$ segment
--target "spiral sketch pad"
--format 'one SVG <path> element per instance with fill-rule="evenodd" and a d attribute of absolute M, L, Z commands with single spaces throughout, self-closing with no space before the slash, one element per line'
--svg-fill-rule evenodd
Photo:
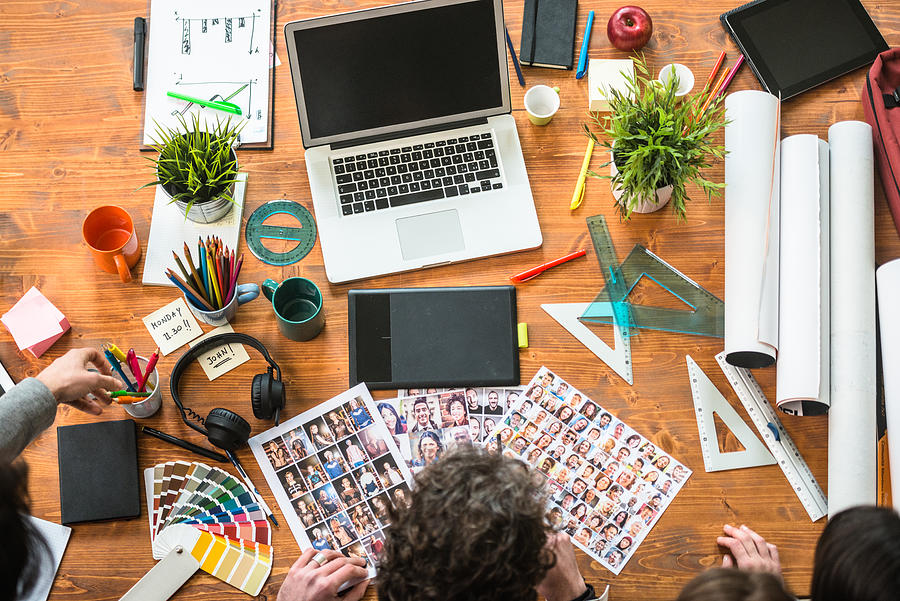
<path fill-rule="evenodd" d="M 271 533 L 265 514 L 255 502 L 253 497 L 238 478 L 218 468 L 212 468 L 201 463 L 175 461 L 161 464 L 145 470 L 144 475 L 153 554 L 155 559 L 162 559 L 178 546 L 187 550 L 204 571 L 251 595 L 258 595 L 269 575 L 272 565 Z"/>
<path fill-rule="evenodd" d="M 501 443 L 504 454 L 523 460 L 543 475 L 547 490 L 549 519 L 554 526 L 570 535 L 574 544 L 609 570 L 618 575 L 693 472 L 607 411 L 597 403 L 543 366 L 525 388 L 525 392 L 497 426 L 493 436 L 482 443 L 490 449 Z"/>

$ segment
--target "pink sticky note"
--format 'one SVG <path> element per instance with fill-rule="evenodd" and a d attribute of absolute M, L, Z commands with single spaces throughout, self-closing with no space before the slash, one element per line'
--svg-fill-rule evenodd
<path fill-rule="evenodd" d="M 69 329 L 70 325 L 65 317 L 37 288 L 33 287 L 7 312 L 0 319 L 13 336 L 20 350 L 28 349 L 38 358 Z"/>

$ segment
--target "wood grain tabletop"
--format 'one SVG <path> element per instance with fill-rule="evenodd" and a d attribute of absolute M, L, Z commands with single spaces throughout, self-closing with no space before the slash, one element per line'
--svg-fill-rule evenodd
<path fill-rule="evenodd" d="M 573 213 L 567 208 L 587 144 L 580 125 L 587 120 L 587 78 L 576 80 L 572 71 L 524 67 L 526 83 L 559 86 L 562 108 L 546 128 L 529 124 L 511 65 L 513 107 L 544 239 L 540 249 L 410 273 L 380 277 L 353 285 L 332 285 L 326 280 L 319 244 L 301 263 L 273 268 L 246 253 L 241 282 L 304 276 L 318 283 L 325 297 L 326 325 L 321 336 L 301 344 L 280 336 L 271 307 L 263 297 L 240 308 L 233 327 L 261 339 L 282 367 L 287 389 L 286 417 L 291 417 L 348 388 L 347 291 L 352 287 L 499 285 L 521 270 L 585 247 L 589 254 L 517 287 L 519 319 L 528 323 L 530 346 L 520 352 L 523 382 L 545 364 L 695 472 L 618 578 L 579 552 L 582 573 L 597 587 L 612 584 L 611 599 L 672 599 L 697 572 L 721 562 L 722 551 L 714 542 L 724 523 L 747 524 L 779 547 L 787 584 L 796 595 L 808 594 L 814 547 L 825 520 L 812 523 L 777 465 L 709 474 L 704 470 L 684 356 L 690 353 L 735 406 L 741 407 L 712 357 L 724 347 L 721 339 L 643 330 L 633 341 L 634 386 L 628 385 L 540 309 L 541 303 L 590 301 L 603 285 L 585 223 L 586 216 L 606 214 L 620 257 L 639 242 L 718 296 L 724 299 L 724 201 L 706 202 L 695 187 L 684 224 L 667 209 L 622 223 L 616 218 L 608 182 L 589 178 L 583 206 Z M 146 355 L 155 345 L 140 319 L 176 298 L 173 288 L 140 286 L 142 258 L 129 285 L 96 268 L 79 230 L 83 218 L 96 206 L 115 203 L 130 212 L 145 250 L 155 190 L 138 188 L 152 178 L 146 155 L 140 152 L 144 94 L 132 91 L 132 20 L 148 11 L 147 0 L 22 0 L 0 3 L 0 313 L 35 285 L 66 315 L 73 328 L 40 359 L 19 351 L 7 330 L 0 327 L 0 360 L 16 380 L 34 375 L 68 349 L 111 341 Z M 279 0 L 276 51 L 283 63 L 275 69 L 274 151 L 238 151 L 241 169 L 249 174 L 244 220 L 264 201 L 289 198 L 313 209 L 281 25 L 289 21 L 377 5 L 368 0 Z M 146 510 L 139 519 L 76 525 L 49 599 L 56 601 L 116 600 L 153 566 Z M 739 52 L 718 21 L 719 14 L 740 4 L 731 0 L 689 1 L 645 0 L 655 31 L 644 52 L 653 70 L 674 61 L 690 67 L 701 85 L 723 48 L 731 66 Z M 860 69 L 784 103 L 782 134 L 811 133 L 827 139 L 827 128 L 837 120 L 864 119 L 860 99 L 866 69 Z M 260 356 L 250 349 L 251 361 L 210 384 L 197 366 L 190 367 L 183 385 L 185 402 L 203 416 L 214 407 L 227 407 L 249 417 L 255 435 L 272 424 L 252 419 L 249 403 L 251 377 L 265 368 Z M 52 521 L 60 520 L 56 433 L 51 427 L 26 450 L 33 514 Z M 827 417 L 781 417 L 820 484 L 827 484 Z M 597 11 L 589 56 L 593 58 L 625 58 L 606 39 L 605 24 L 619 2 L 580 2 L 575 49 L 579 48 L 588 10 Z M 142 422 L 199 444 L 207 444 L 181 422 L 168 393 L 168 375 L 180 352 L 159 359 L 164 404 L 160 413 Z M 900 242 L 878 182 L 876 186 L 876 262 L 900 257 Z M 275 563 L 263 594 L 272 600 L 299 550 L 287 526 L 274 529 Z M 242 599 L 245 595 L 201 571 L 175 595 L 175 599 Z M 867 0 L 862 1 L 890 45 L 900 45 L 900 4 Z M 140 437 L 140 468 L 175 459 L 192 461 L 198 458 L 153 438 Z M 515 47 L 519 46 L 523 0 L 509 0 L 503 8 Z M 676 307 L 661 291 L 643 285 L 637 292 L 638 302 Z M 762 89 L 750 70 L 744 66 L 728 89 Z M 94 419 L 62 406 L 55 425 L 85 423 Z M 774 397 L 774 367 L 755 373 L 770 399 Z M 264 480 L 248 449 L 238 452 L 256 484 Z M 708 171 L 712 180 L 722 183 L 725 169 L 721 161 Z M 112 406 L 99 419 L 125 419 L 123 410 Z M 508 234 L 503 223 L 496 223 L 496 236 Z M 730 450 L 735 442 L 724 435 L 720 443 Z M 609 341 L 609 327 L 596 332 Z M 597 151 L 592 166 L 605 160 Z"/>

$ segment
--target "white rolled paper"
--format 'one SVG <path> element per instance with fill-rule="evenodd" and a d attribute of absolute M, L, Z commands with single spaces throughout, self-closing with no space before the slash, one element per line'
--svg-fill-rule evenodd
<path fill-rule="evenodd" d="M 889 462 L 894 468 L 895 475 L 891 478 L 891 492 L 893 507 L 900 512 L 900 470 L 895 466 L 900 466 L 900 368 L 900 309 L 900 259 L 895 259 L 879 267 L 876 272 L 881 341 L 883 376 L 887 430 Z"/>
<path fill-rule="evenodd" d="M 812 415 L 826 413 L 829 402 L 829 304 L 828 299 L 829 277 L 829 236 L 828 221 L 829 153 L 828 144 L 815 136 L 803 134 L 787 137 L 781 145 L 779 326 L 776 391 L 777 406 L 785 412 L 796 415 Z"/>
<path fill-rule="evenodd" d="M 846 120 L 829 127 L 828 138 L 830 147 L 831 315 L 831 391 L 828 436 L 828 504 L 829 516 L 849 507 L 862 504 L 874 504 L 876 500 L 876 416 L 875 411 L 876 377 L 874 223 L 874 176 L 872 130 L 867 123 Z"/>
<path fill-rule="evenodd" d="M 725 283 L 725 344 L 726 360 L 732 365 L 748 368 L 766 367 L 775 361 L 778 344 L 779 214 L 779 153 L 780 106 L 777 97 L 764 92 L 748 90 L 729 94 L 725 101 L 727 123 L 725 127 Z"/>

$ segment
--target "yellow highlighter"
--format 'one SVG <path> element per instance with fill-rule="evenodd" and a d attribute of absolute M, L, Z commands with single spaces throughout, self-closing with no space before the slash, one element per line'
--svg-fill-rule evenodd
<path fill-rule="evenodd" d="M 576 210 L 581 204 L 583 199 L 585 186 L 585 181 L 594 145 L 594 141 L 591 137 L 588 142 L 587 148 L 583 162 L 573 195 L 570 205 L 570 210 Z"/>

